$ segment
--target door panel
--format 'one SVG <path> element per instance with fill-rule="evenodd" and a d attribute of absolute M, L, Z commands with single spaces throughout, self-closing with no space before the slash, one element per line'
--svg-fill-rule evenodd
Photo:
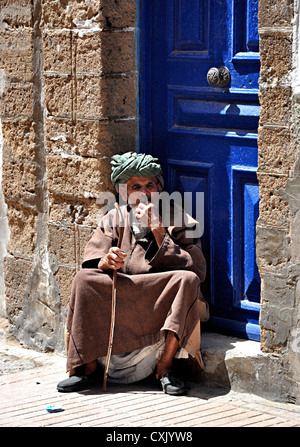
<path fill-rule="evenodd" d="M 168 8 L 169 26 L 168 32 L 169 38 L 169 47 L 168 45 L 169 56 L 187 57 L 192 55 L 193 52 L 202 52 L 204 54 L 208 52 L 209 34 L 209 26 L 208 13 L 209 11 L 205 2 L 198 0 L 193 1 L 193 5 L 190 4 L 189 0 L 181 0 L 183 1 L 169 2 Z"/>
<path fill-rule="evenodd" d="M 223 94 L 219 95 L 215 93 L 212 96 L 211 92 L 195 91 L 195 88 L 189 90 L 180 88 L 168 87 L 169 116 L 169 132 L 180 132 L 190 134 L 201 133 L 207 135 L 209 134 L 227 137 L 244 136 L 251 138 L 257 139 L 257 130 L 260 108 L 257 103 L 257 99 L 250 95 L 245 95 L 237 93 Z"/>
<path fill-rule="evenodd" d="M 160 158 L 170 194 L 175 191 L 193 192 L 193 212 L 195 216 L 200 193 L 204 193 L 204 221 L 203 248 L 208 264 L 208 273 L 204 290 L 210 306 L 212 316 L 206 328 L 253 339 L 259 340 L 260 281 L 255 260 L 255 226 L 258 215 L 259 191 L 256 177 L 257 157 L 257 132 L 260 108 L 258 98 L 259 57 L 257 23 L 258 0 L 143 0 L 141 12 L 141 134 L 140 149 Z M 208 85 L 207 74 L 209 68 L 227 66 L 232 79 L 226 87 Z"/>

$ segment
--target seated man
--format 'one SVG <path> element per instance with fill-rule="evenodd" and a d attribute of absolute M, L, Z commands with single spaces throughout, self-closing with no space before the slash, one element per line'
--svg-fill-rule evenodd
<path fill-rule="evenodd" d="M 160 214 L 151 200 L 154 192 L 158 196 L 163 188 L 162 172 L 158 160 L 149 155 L 130 152 L 112 157 L 112 181 L 125 203 L 118 209 L 111 209 L 101 220 L 98 227 L 85 249 L 83 264 L 73 281 L 66 326 L 69 337 L 67 344 L 67 368 L 71 376 L 57 385 L 58 390 L 63 392 L 83 390 L 98 380 L 99 364 L 104 367 L 108 348 L 111 318 L 111 310 L 113 271 L 117 270 L 117 288 L 116 311 L 112 352 L 108 372 L 108 380 L 120 383 L 131 383 L 145 378 L 156 369 L 156 376 L 160 381 L 165 393 L 178 395 L 186 393 L 186 384 L 175 375 L 172 366 L 174 357 L 193 356 L 201 363 L 200 346 L 200 321 L 208 320 L 208 307 L 201 294 L 200 284 L 205 278 L 206 265 L 202 251 L 199 237 L 191 237 L 188 232 L 199 224 L 188 215 L 182 216 L 182 225 L 174 226 L 174 208 L 170 208 L 170 224 L 166 227 Z M 121 224 L 119 211 L 122 217 L 124 228 L 121 247 L 117 247 Z"/>

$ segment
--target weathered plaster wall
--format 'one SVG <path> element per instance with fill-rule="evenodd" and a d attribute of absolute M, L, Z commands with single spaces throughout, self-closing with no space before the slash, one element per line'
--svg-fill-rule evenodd
<path fill-rule="evenodd" d="M 299 60 L 299 1 L 285 1 L 260 0 L 259 26 L 261 62 L 260 93 L 261 111 L 259 131 L 259 149 L 258 174 L 260 189 L 260 215 L 257 225 L 257 260 L 262 281 L 261 303 L 262 307 L 260 320 L 262 341 L 261 347 L 264 352 L 274 353 L 280 360 L 280 369 L 282 381 L 282 396 L 285 400 L 299 402 L 300 390 L 299 386 L 300 356 L 299 307 L 300 303 L 299 288 L 300 271 L 299 256 L 300 251 L 299 224 L 300 185 L 299 156 L 299 106 L 297 95 L 299 81 L 297 75 Z"/>
<path fill-rule="evenodd" d="M 68 1 L 62 0 L 2 0 L 0 15 L 0 68 L 5 80 L 1 109 L 3 141 L 2 188 L 5 199 L 10 235 L 9 241 L 0 251 L 2 259 L 7 248 L 4 271 L 7 315 L 14 333 L 22 343 L 37 349 L 62 351 L 64 347 L 64 322 L 72 279 L 80 266 L 84 246 L 96 225 L 99 209 L 96 200 L 100 192 L 109 189 L 110 156 L 122 150 L 135 150 L 137 137 L 136 110 L 136 91 L 135 38 L 136 2 L 113 0 Z M 5 206 L 1 205 L 1 217 L 5 218 Z"/>
<path fill-rule="evenodd" d="M 2 191 L 2 173 L 3 151 L 3 146 L 2 123 L 0 117 L 0 316 L 5 318 L 6 314 L 6 297 L 5 293 L 4 268 L 4 259 L 7 253 L 6 249 L 9 236 L 9 228 L 7 220 L 7 208 Z M 0 102 L 4 86 L 4 76 L 2 77 L 3 73 L 0 72 Z"/>

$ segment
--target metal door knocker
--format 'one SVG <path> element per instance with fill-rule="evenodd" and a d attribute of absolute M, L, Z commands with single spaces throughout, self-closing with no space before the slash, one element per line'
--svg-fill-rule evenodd
<path fill-rule="evenodd" d="M 212 86 L 226 87 L 230 81 L 230 73 L 226 66 L 222 66 L 218 68 L 214 67 L 210 68 L 207 74 L 207 79 L 208 83 Z"/>

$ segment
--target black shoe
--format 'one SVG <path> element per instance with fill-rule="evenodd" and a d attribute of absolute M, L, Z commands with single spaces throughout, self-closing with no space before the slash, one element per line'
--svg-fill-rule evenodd
<path fill-rule="evenodd" d="M 103 374 L 101 375 L 102 368 L 98 365 L 97 369 L 90 375 L 86 375 L 82 374 L 83 369 L 80 367 L 75 369 L 75 374 L 64 380 L 58 383 L 57 388 L 58 392 L 71 392 L 80 391 L 88 389 L 92 386 L 101 383 L 101 378 L 103 378 Z"/>
<path fill-rule="evenodd" d="M 184 382 L 182 381 L 177 377 L 176 377 L 174 373 L 170 371 L 164 373 L 160 379 L 161 385 L 162 383 L 162 388 L 165 393 L 171 395 L 182 395 L 186 393 L 187 392 L 187 388 Z"/>

